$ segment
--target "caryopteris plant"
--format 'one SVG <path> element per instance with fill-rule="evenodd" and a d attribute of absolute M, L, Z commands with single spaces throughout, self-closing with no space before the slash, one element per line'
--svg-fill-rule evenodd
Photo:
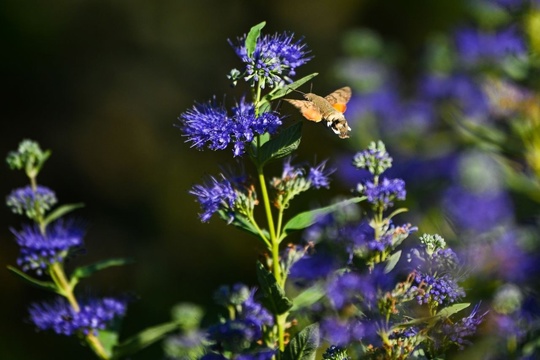
<path fill-rule="evenodd" d="M 201 205 L 201 222 L 207 222 L 216 214 L 226 222 L 253 235 L 267 249 L 265 259 L 256 263 L 258 286 L 252 287 L 240 283 L 219 288 L 213 299 L 225 309 L 222 317 L 213 325 L 201 327 L 202 311 L 196 306 L 183 304 L 174 309 L 174 321 L 146 331 L 119 344 L 116 330 L 108 325 L 125 314 L 127 301 L 114 298 L 81 299 L 73 291 L 79 280 L 102 268 L 126 263 L 120 259 L 75 269 L 69 277 L 62 268 L 63 260 L 82 246 L 82 231 L 76 222 L 60 218 L 78 205 L 53 208 L 57 199 L 52 191 L 37 184 L 37 174 L 50 153 L 41 151 L 36 143 L 26 141 L 7 158 L 11 167 L 26 170 L 31 186 L 13 191 L 7 203 L 16 212 L 26 215 L 33 223 L 13 232 L 22 250 L 18 263 L 23 271 L 11 269 L 34 284 L 56 293 L 57 299 L 45 304 L 33 305 L 30 311 L 32 320 L 39 329 L 52 330 L 60 334 L 81 336 L 101 359 L 118 358 L 136 351 L 176 328 L 182 329 L 179 334 L 167 338 L 164 347 L 167 357 L 176 359 L 287 360 L 314 359 L 318 353 L 324 359 L 442 359 L 451 351 L 464 348 L 485 316 L 477 305 L 463 317 L 458 314 L 470 305 L 460 302 L 466 295 L 461 285 L 463 266 L 441 236 L 424 234 L 415 242 L 407 239 L 418 229 L 410 224 L 396 223 L 396 216 L 407 210 L 393 206 L 406 198 L 405 181 L 386 175 L 393 162 L 382 141 L 374 142 L 351 159 L 351 165 L 358 169 L 358 183 L 346 199 L 328 200 L 324 207 L 292 213 L 289 206 L 299 194 L 330 186 L 332 170 L 325 161 L 312 165 L 297 160 L 294 156 L 301 142 L 302 121 L 285 125 L 284 116 L 275 110 L 280 99 L 318 75 L 312 74 L 294 81 L 297 69 L 312 59 L 306 44 L 291 33 L 260 34 L 265 22 L 252 27 L 248 34 L 229 42 L 242 62 L 242 68 L 232 70 L 228 76 L 235 85 L 246 84 L 247 93 L 231 106 L 214 99 L 196 104 L 179 116 L 179 126 L 187 142 L 197 149 L 223 150 L 231 147 L 233 155 L 239 161 L 251 162 L 252 166 L 239 166 L 237 170 L 223 170 L 189 191 Z M 343 115 L 346 100 L 308 96 L 304 105 L 312 114 L 321 112 L 329 127 L 341 129 L 338 135 L 346 142 L 349 129 Z M 282 173 L 268 176 L 266 165 L 278 161 L 283 163 Z M 293 244 L 289 235 L 304 230 L 301 243 Z M 50 277 L 44 281 L 28 276 L 29 272 Z M 244 169 L 256 170 L 250 175 Z"/>

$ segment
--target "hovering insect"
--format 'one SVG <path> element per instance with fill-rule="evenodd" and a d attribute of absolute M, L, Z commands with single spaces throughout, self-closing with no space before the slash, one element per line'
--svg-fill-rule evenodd
<path fill-rule="evenodd" d="M 284 99 L 299 109 L 302 115 L 310 121 L 319 122 L 324 119 L 327 123 L 327 126 L 332 128 L 334 133 L 338 134 L 340 138 L 344 139 L 349 137 L 348 133 L 351 129 L 348 124 L 343 114 L 345 112 L 347 103 L 351 97 L 351 91 L 350 87 L 343 87 L 324 97 L 319 96 L 313 93 L 307 93 L 303 95 L 306 100 Z"/>

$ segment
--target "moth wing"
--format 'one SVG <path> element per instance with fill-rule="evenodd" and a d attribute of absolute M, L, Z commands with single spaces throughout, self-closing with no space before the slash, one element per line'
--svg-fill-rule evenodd
<path fill-rule="evenodd" d="M 350 87 L 346 86 L 336 90 L 324 98 L 331 104 L 333 108 L 342 113 L 346 112 L 346 105 L 351 98 L 352 92 Z"/>
<path fill-rule="evenodd" d="M 320 122 L 323 118 L 321 113 L 317 106 L 313 102 L 304 100 L 288 99 L 283 99 L 290 103 L 294 106 L 299 109 L 302 115 L 308 120 L 316 122 Z"/>

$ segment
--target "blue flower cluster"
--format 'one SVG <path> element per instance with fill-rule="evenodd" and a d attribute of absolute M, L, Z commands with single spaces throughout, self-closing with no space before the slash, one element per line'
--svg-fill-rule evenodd
<path fill-rule="evenodd" d="M 37 225 L 25 226 L 19 232 L 12 230 L 17 242 L 20 247 L 20 254 L 17 260 L 17 264 L 24 270 L 36 270 L 39 275 L 52 264 L 56 262 L 61 263 L 72 250 L 81 248 L 83 244 L 83 230 L 72 221 L 70 222 L 58 221 L 47 228 L 45 235 Z"/>
<path fill-rule="evenodd" d="M 78 312 L 63 298 L 57 298 L 54 302 L 35 303 L 30 306 L 29 311 L 31 320 L 39 330 L 51 330 L 60 335 L 65 335 L 69 336 L 79 332 L 86 334 L 92 333 L 96 334 L 98 330 L 105 329 L 110 322 L 116 318 L 125 314 L 126 310 L 126 301 L 108 297 L 104 298 L 91 298 L 81 301 Z"/>
<path fill-rule="evenodd" d="M 294 34 L 289 34 L 285 33 L 279 34 L 277 33 L 273 35 L 265 35 L 257 39 L 257 43 L 255 49 L 252 54 L 249 54 L 246 45 L 246 35 L 239 38 L 236 44 L 229 40 L 229 44 L 233 47 L 236 53 L 246 65 L 246 69 L 244 75 L 244 79 L 249 82 L 252 81 L 261 83 L 261 88 L 265 88 L 266 85 L 273 87 L 284 82 L 292 82 L 291 77 L 295 76 L 297 68 L 308 62 L 312 58 L 306 55 L 310 52 L 301 40 L 294 41 Z"/>
<path fill-rule="evenodd" d="M 50 188 L 39 185 L 34 188 L 30 186 L 19 188 L 14 190 L 7 196 L 6 201 L 7 206 L 11 208 L 14 213 L 22 215 L 23 214 L 32 219 L 36 219 L 36 217 L 41 216 L 58 202 L 55 194 Z"/>
<path fill-rule="evenodd" d="M 187 139 L 195 148 L 200 149 L 206 146 L 211 150 L 222 150 L 227 148 L 229 144 L 234 143 L 233 156 L 239 156 L 245 153 L 245 143 L 251 143 L 256 135 L 261 135 L 267 132 L 271 134 L 275 133 L 278 128 L 282 123 L 281 117 L 272 112 L 266 112 L 262 114 L 257 114 L 253 103 L 246 102 L 243 97 L 232 109 L 232 114 L 229 114 L 224 106 L 217 104 L 215 97 L 213 100 L 206 103 L 196 104 L 190 109 L 181 114 L 179 119 L 182 123 L 180 127 Z"/>
<path fill-rule="evenodd" d="M 203 211 L 200 215 L 201 221 L 206 222 L 210 219 L 213 214 L 220 210 L 223 210 L 231 213 L 234 208 L 237 197 L 237 193 L 233 187 L 232 183 L 224 176 L 221 174 L 219 180 L 211 176 L 205 185 L 196 185 L 190 190 L 190 194 L 196 196 L 198 201 L 200 204 Z"/>
<path fill-rule="evenodd" d="M 385 210 L 393 205 L 394 200 L 404 200 L 406 196 L 405 183 L 402 179 L 391 179 L 383 178 L 379 184 L 371 181 L 367 181 L 363 184 L 359 185 L 358 189 L 359 193 L 365 195 L 370 203 Z"/>
<path fill-rule="evenodd" d="M 457 345 L 460 350 L 464 349 L 465 345 L 473 344 L 466 338 L 475 334 L 479 325 L 481 324 L 488 312 L 481 314 L 478 313 L 479 309 L 479 305 L 477 305 L 470 314 L 469 316 L 463 318 L 455 324 L 444 324 L 442 327 L 442 331 L 449 339 L 453 343 Z"/>
<path fill-rule="evenodd" d="M 202 359 L 229 359 L 223 355 L 223 352 L 231 352 L 235 354 L 239 354 L 235 359 L 242 357 L 244 359 L 266 359 L 270 360 L 275 353 L 275 350 L 269 348 L 261 347 L 254 349 L 253 345 L 261 340 L 265 329 L 271 327 L 274 323 L 274 317 L 259 302 L 255 300 L 255 290 L 251 290 L 246 286 L 242 284 L 236 284 L 231 288 L 223 287 L 216 293 L 215 297 L 218 302 L 234 309 L 234 316 L 215 325 L 210 326 L 207 331 L 207 338 L 212 343 L 211 348 L 214 352 L 205 355 Z"/>

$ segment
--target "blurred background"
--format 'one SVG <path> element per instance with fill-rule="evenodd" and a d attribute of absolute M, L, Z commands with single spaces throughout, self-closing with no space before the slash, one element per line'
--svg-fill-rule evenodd
<path fill-rule="evenodd" d="M 146 327 L 169 320 L 172 305 L 189 300 L 210 308 L 212 292 L 221 284 L 244 283 L 255 285 L 255 260 L 264 248 L 248 235 L 221 222 L 217 217 L 203 225 L 198 218 L 199 206 L 187 192 L 207 174 L 217 174 L 218 164 L 233 163 L 230 149 L 218 152 L 192 150 L 179 132 L 177 117 L 196 101 L 203 102 L 214 96 L 237 100 L 247 88 L 231 88 L 225 74 L 242 65 L 227 41 L 248 32 L 251 26 L 265 20 L 264 33 L 291 31 L 304 38 L 314 58 L 297 72 L 299 77 L 315 72 L 321 73 L 312 82 L 313 91 L 324 96 L 340 86 L 353 85 L 353 94 L 370 92 L 363 87 L 361 67 L 352 61 L 357 54 L 393 69 L 386 78 L 399 77 L 401 90 L 406 93 L 425 63 L 420 60 L 427 42 L 433 40 L 433 34 L 448 34 L 460 24 L 474 20 L 464 1 L 390 0 L 283 1 L 215 0 L 100 1 L 96 0 L 43 2 L 4 0 L 0 6 L 0 25 L 4 47 L 2 61 L 3 109 L 0 134 L 0 155 L 16 149 L 22 138 L 37 140 L 43 148 L 53 152 L 38 180 L 55 191 L 61 203 L 85 202 L 85 207 L 75 214 L 87 222 L 86 254 L 73 260 L 73 267 L 107 258 L 128 257 L 136 262 L 125 267 L 107 269 L 84 282 L 79 290 L 98 295 L 133 294 L 137 300 L 130 304 L 122 335 L 126 337 Z M 439 191 L 441 178 L 450 177 L 448 164 L 460 163 L 451 154 L 464 143 L 453 144 L 451 137 L 431 137 L 408 123 L 409 134 L 376 130 L 377 116 L 370 116 L 362 122 L 365 97 L 351 100 L 352 138 L 344 142 L 323 126 L 305 124 L 298 157 L 302 160 L 328 159 L 335 168 L 373 140 L 395 141 L 395 156 L 407 164 L 420 153 L 431 162 L 422 169 L 432 169 L 431 175 L 414 170 L 408 205 L 414 211 L 401 219 L 427 227 L 420 231 L 447 230 L 440 214 L 421 212 L 435 205 L 429 193 Z M 18 228 L 22 219 L 4 208 L 0 217 L 0 291 L 0 359 L 93 359 L 91 352 L 82 350 L 76 340 L 37 332 L 26 320 L 28 303 L 49 296 L 26 285 L 5 269 L 15 263 L 18 251 L 9 227 Z M 348 193 L 354 182 L 341 171 L 331 190 L 323 190 L 312 196 L 298 199 L 297 208 L 326 203 L 331 196 Z M 0 171 L 0 188 L 6 195 L 14 188 L 26 185 L 26 177 L 3 166 Z M 140 353 L 132 359 L 154 359 L 162 357 L 159 344 Z M 296 111 L 285 105 L 281 110 L 295 115 L 288 120 L 297 119 Z M 538 209 L 536 202 L 524 201 L 525 209 Z M 394 126 L 400 127 L 397 111 Z"/>

